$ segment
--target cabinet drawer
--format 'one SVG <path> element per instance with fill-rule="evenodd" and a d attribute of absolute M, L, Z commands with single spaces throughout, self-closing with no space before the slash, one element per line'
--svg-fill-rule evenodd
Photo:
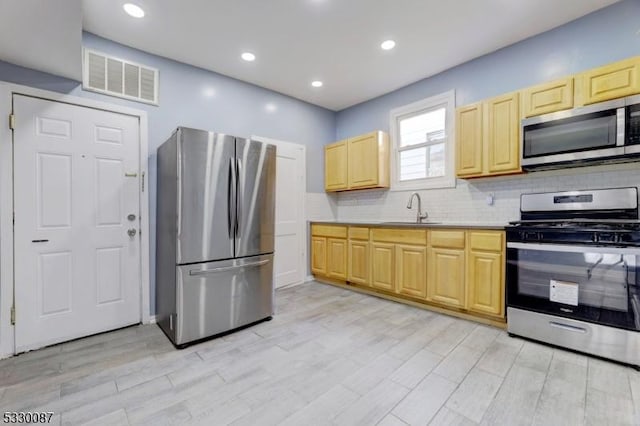
<path fill-rule="evenodd" d="M 311 227 L 311 234 L 314 236 L 322 236 L 340 238 L 347 238 L 347 230 L 346 226 L 327 225 L 313 224 Z"/>
<path fill-rule="evenodd" d="M 350 239 L 367 240 L 369 239 L 369 228 L 359 227 L 349 227 L 348 234 Z"/>
<path fill-rule="evenodd" d="M 474 250 L 495 251 L 498 252 L 502 251 L 503 243 L 503 232 L 497 231 L 469 231 L 469 244 L 471 249 Z"/>
<path fill-rule="evenodd" d="M 430 242 L 432 247 L 457 248 L 461 249 L 465 247 L 465 230 L 432 230 L 430 233 Z"/>
<path fill-rule="evenodd" d="M 375 228 L 371 231 L 372 240 L 375 241 L 397 243 L 422 245 L 426 245 L 427 241 L 427 231 L 418 229 L 397 229 Z"/>

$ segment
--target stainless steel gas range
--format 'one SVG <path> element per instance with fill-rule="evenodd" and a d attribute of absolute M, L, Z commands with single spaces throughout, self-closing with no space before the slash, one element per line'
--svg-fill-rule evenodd
<path fill-rule="evenodd" d="M 599 190 L 550 193 L 524 194 L 521 198 L 521 220 L 507 226 L 507 315 L 508 333 L 638 366 L 640 362 L 640 225 L 638 219 L 638 192 L 636 187 Z"/>

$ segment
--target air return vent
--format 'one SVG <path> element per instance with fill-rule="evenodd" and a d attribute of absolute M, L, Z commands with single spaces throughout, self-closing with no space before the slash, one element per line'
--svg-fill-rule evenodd
<path fill-rule="evenodd" d="M 89 49 L 85 49 L 83 67 L 83 87 L 88 90 L 136 101 L 158 105 L 158 70 L 150 67 L 106 55 Z"/>

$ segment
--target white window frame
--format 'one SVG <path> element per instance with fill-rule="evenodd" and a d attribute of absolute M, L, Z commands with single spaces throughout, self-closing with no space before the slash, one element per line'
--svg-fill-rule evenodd
<path fill-rule="evenodd" d="M 454 133 L 455 125 L 455 90 L 450 91 L 390 110 L 391 143 L 392 147 L 391 164 L 392 181 L 391 190 L 399 191 L 444 188 L 451 188 L 456 186 L 455 169 Z M 399 168 L 400 161 L 399 140 L 399 127 L 398 123 L 400 119 L 437 109 L 444 106 L 446 110 L 445 121 L 445 175 L 440 177 L 430 177 L 401 182 Z M 423 145 L 411 146 L 417 148 Z M 431 144 L 423 144 L 426 146 Z"/>

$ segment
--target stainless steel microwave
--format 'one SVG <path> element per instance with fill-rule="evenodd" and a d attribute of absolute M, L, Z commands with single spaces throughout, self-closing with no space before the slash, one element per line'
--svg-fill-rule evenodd
<path fill-rule="evenodd" d="M 640 95 L 601 103 L 522 120 L 521 155 L 521 164 L 524 170 L 540 170 L 581 166 L 606 163 L 640 161 Z"/>

